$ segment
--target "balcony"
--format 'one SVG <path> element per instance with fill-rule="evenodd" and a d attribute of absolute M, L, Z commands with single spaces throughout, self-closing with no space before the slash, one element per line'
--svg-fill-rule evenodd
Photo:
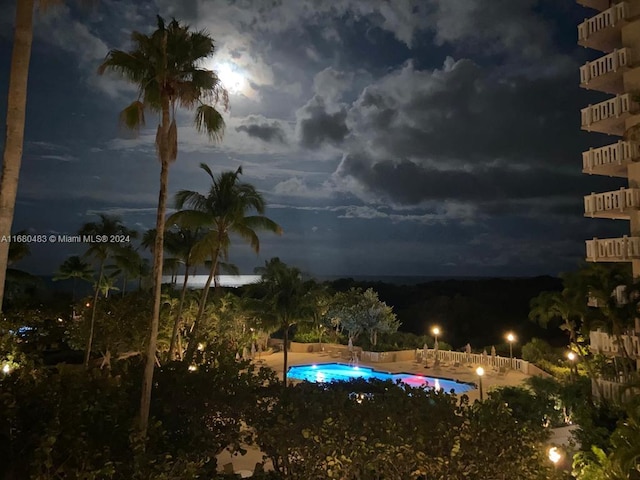
<path fill-rule="evenodd" d="M 594 193 L 584 197 L 585 216 L 593 218 L 629 219 L 631 211 L 640 209 L 640 189 L 632 188 L 622 188 L 619 190 L 596 194 Z"/>
<path fill-rule="evenodd" d="M 592 62 L 588 62 L 580 68 L 580 86 L 586 89 L 595 90 L 607 93 L 616 94 L 624 93 L 623 73 L 627 70 L 631 62 L 631 54 L 629 48 L 622 48 L 604 56 Z"/>
<path fill-rule="evenodd" d="M 638 104 L 633 101 L 630 94 L 623 94 L 599 103 L 595 105 L 591 105 L 581 110 L 581 128 L 587 131 L 622 136 L 625 131 L 625 120 L 639 111 Z"/>
<path fill-rule="evenodd" d="M 592 380 L 592 394 L 594 398 L 602 400 L 605 399 L 617 403 L 622 403 L 631 400 L 640 393 L 640 389 L 636 388 L 629 388 L 625 383 L 610 381 L 602 379 L 595 380 Z"/>
<path fill-rule="evenodd" d="M 621 2 L 614 5 L 591 18 L 586 20 L 578 26 L 578 44 L 582 46 L 605 52 L 612 52 L 614 49 L 622 47 L 620 30 L 625 21 L 630 18 L 629 12 L 631 11 L 628 2 Z"/>
<path fill-rule="evenodd" d="M 631 358 L 640 358 L 640 338 L 636 335 L 620 335 L 618 340 L 613 336 L 599 330 L 590 332 L 590 348 L 593 353 L 597 353 L 615 356 L 625 356 L 625 352 Z"/>
<path fill-rule="evenodd" d="M 625 236 L 621 238 L 601 239 L 586 240 L 586 260 L 590 262 L 627 262 L 640 259 L 640 237 L 631 237 Z"/>
<path fill-rule="evenodd" d="M 610 0 L 577 0 L 577 3 L 585 7 L 600 11 L 604 11 L 605 9 L 609 8 L 610 4 Z"/>
<path fill-rule="evenodd" d="M 582 153 L 583 161 L 583 173 L 627 178 L 627 165 L 640 159 L 640 147 L 637 143 L 626 141 L 619 141 L 616 143 L 599 148 L 591 149 Z"/>
<path fill-rule="evenodd" d="M 627 287 L 624 285 L 618 285 L 613 291 L 610 296 L 615 299 L 616 306 L 621 306 L 626 305 L 629 301 L 629 295 L 627 295 Z M 605 307 L 609 303 L 609 299 L 603 299 L 597 296 L 592 295 L 591 290 L 588 297 L 587 304 L 589 307 L 600 308 Z"/>

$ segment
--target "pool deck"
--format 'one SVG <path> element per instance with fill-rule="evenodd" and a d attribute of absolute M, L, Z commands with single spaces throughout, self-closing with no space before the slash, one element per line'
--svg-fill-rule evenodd
<path fill-rule="evenodd" d="M 409 373 L 454 380 L 470 383 L 478 383 L 478 377 L 475 372 L 477 365 L 446 366 L 425 368 L 425 366 L 414 361 L 403 361 L 399 362 L 383 363 L 359 362 L 360 365 L 370 367 L 376 370 L 392 373 Z M 508 371 L 502 375 L 491 369 L 486 369 L 482 382 L 484 394 L 492 388 L 502 386 L 520 386 L 528 376 L 519 371 Z M 233 463 L 235 471 L 253 471 L 256 463 L 262 461 L 262 454 L 256 447 L 249 447 L 246 456 L 232 456 L 226 451 L 217 456 L 219 471 L 226 463 Z M 288 366 L 327 363 L 338 363 L 349 364 L 344 360 L 333 358 L 326 354 L 320 353 L 298 353 L 288 352 Z M 278 376 L 282 379 L 284 360 L 282 351 L 268 355 L 263 355 L 256 363 L 274 369 Z M 474 389 L 466 393 L 471 402 L 479 398 L 479 389 Z M 271 469 L 270 461 L 266 463 L 265 469 Z"/>

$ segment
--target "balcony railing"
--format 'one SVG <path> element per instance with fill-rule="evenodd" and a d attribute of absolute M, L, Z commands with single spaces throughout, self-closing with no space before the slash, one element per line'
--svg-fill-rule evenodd
<path fill-rule="evenodd" d="M 631 55 L 629 48 L 622 48 L 604 56 L 592 62 L 588 62 L 580 68 L 580 86 L 587 89 L 597 90 L 607 93 L 618 94 L 624 92 L 624 87 L 622 79 L 622 73 L 630 64 Z"/>
<path fill-rule="evenodd" d="M 614 135 L 623 135 L 625 130 L 625 119 L 639 111 L 637 103 L 633 101 L 630 94 L 623 94 L 599 103 L 595 105 L 591 105 L 581 110 L 581 124 L 583 130 L 592 131 Z"/>
<path fill-rule="evenodd" d="M 592 149 L 582 153 L 583 161 L 583 173 L 621 177 L 627 177 L 627 165 L 632 162 L 640 159 L 640 147 L 637 143 L 626 141 L 619 141 L 616 143 L 599 148 Z"/>
<path fill-rule="evenodd" d="M 627 295 L 627 287 L 624 285 L 618 285 L 611 294 L 611 297 L 615 299 L 616 305 L 619 306 L 626 305 L 629 301 L 629 295 Z M 608 303 L 608 299 L 603 299 L 597 296 L 593 296 L 590 291 L 587 302 L 588 307 L 602 308 Z"/>
<path fill-rule="evenodd" d="M 627 355 L 631 358 L 640 358 L 640 338 L 636 335 L 621 335 L 617 338 L 604 332 L 598 331 L 590 331 L 590 348 L 592 352 L 617 356 L 622 356 Z"/>
<path fill-rule="evenodd" d="M 621 46 L 621 36 L 619 30 L 622 24 L 629 16 L 630 9 L 627 2 L 620 2 L 581 23 L 578 27 L 578 44 L 587 47 L 606 52 L 612 51 L 616 48 Z"/>
<path fill-rule="evenodd" d="M 640 189 L 630 188 L 621 188 L 620 190 L 588 195 L 584 197 L 585 216 L 592 217 L 618 219 L 628 219 L 630 215 L 630 210 L 640 209 Z"/>
<path fill-rule="evenodd" d="M 629 237 L 625 236 L 621 238 L 601 239 L 586 240 L 586 260 L 592 262 L 628 262 L 635 259 L 640 259 L 640 237 Z"/>
<path fill-rule="evenodd" d="M 617 403 L 622 403 L 632 399 L 633 397 L 637 396 L 640 391 L 638 388 L 629 388 L 625 383 L 610 381 L 601 379 L 592 380 L 592 394 L 595 398 L 608 400 Z"/>

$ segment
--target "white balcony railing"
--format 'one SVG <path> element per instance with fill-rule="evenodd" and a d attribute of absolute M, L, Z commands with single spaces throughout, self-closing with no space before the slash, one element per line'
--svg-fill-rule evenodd
<path fill-rule="evenodd" d="M 590 348 L 593 353 L 599 353 L 620 356 L 628 355 L 631 358 L 640 358 L 640 338 L 636 335 L 621 335 L 617 338 L 604 332 L 598 331 L 590 331 Z"/>
<path fill-rule="evenodd" d="M 627 2 L 621 2 L 612 6 L 606 10 L 582 22 L 578 27 L 578 42 L 583 43 L 588 41 L 590 37 L 608 28 L 615 27 L 622 21 L 626 19 L 630 10 L 628 6 Z"/>
<path fill-rule="evenodd" d="M 619 176 L 626 177 L 626 165 L 639 158 L 640 158 L 640 148 L 637 143 L 626 141 L 619 141 L 616 143 L 599 148 L 591 149 L 582 153 L 583 161 L 583 172 L 590 174 L 600 174 L 612 176 Z"/>
<path fill-rule="evenodd" d="M 602 57 L 592 62 L 588 62 L 584 65 L 580 67 L 580 76 L 581 86 L 588 88 L 589 84 L 592 80 L 597 79 L 605 75 L 616 72 L 620 69 L 630 65 L 630 52 L 628 48 L 623 48 L 621 49 L 617 49 L 613 52 Z"/>
<path fill-rule="evenodd" d="M 585 216 L 594 217 L 617 218 L 628 218 L 628 211 L 632 209 L 636 209 L 640 208 L 640 189 L 630 188 L 621 188 L 620 190 L 588 195 L 584 197 Z"/>
<path fill-rule="evenodd" d="M 592 262 L 628 262 L 635 259 L 640 259 L 640 237 L 629 237 L 625 236 L 621 238 L 601 239 L 586 240 L 586 260 Z"/>
<path fill-rule="evenodd" d="M 625 383 L 610 381 L 602 379 L 592 380 L 592 395 L 599 400 L 602 396 L 607 400 L 618 403 L 622 403 L 632 399 L 640 393 L 639 389 L 635 388 L 629 388 Z"/>
<path fill-rule="evenodd" d="M 593 130 L 611 134 L 622 134 L 624 130 L 624 119 L 637 111 L 637 106 L 632 99 L 630 94 L 623 94 L 599 103 L 595 105 L 591 105 L 581 110 L 581 121 L 582 129 L 589 131 Z"/>

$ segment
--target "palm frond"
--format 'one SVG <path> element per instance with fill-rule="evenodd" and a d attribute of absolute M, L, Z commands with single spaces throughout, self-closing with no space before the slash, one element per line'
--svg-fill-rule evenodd
<path fill-rule="evenodd" d="M 123 125 L 127 128 L 137 133 L 139 132 L 141 126 L 145 126 L 144 105 L 141 101 L 135 101 L 121 111 L 119 118 L 121 125 Z"/>
<path fill-rule="evenodd" d="M 225 124 L 223 117 L 213 106 L 202 104 L 196 108 L 195 123 L 196 129 L 201 133 L 206 133 L 211 141 L 220 142 L 224 134 Z"/>

